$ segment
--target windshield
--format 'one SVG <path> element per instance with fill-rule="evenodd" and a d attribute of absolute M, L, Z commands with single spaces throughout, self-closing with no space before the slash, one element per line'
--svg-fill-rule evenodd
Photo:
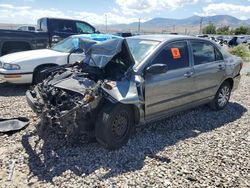
<path fill-rule="evenodd" d="M 67 38 L 54 45 L 51 49 L 56 51 L 68 53 L 72 52 L 74 49 L 78 49 L 79 47 L 79 38 L 74 37 L 71 37 Z"/>
<path fill-rule="evenodd" d="M 138 64 L 157 46 L 160 42 L 156 41 L 146 40 L 136 39 L 130 38 L 132 39 L 127 39 L 127 42 L 131 53 L 136 63 L 137 64 Z"/>

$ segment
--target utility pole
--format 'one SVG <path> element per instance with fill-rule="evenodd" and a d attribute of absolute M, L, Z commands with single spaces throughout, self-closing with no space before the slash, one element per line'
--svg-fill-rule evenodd
<path fill-rule="evenodd" d="M 138 26 L 138 35 L 140 32 L 140 26 L 141 28 L 140 21 L 141 19 L 139 17 Z"/>
<path fill-rule="evenodd" d="M 108 17 L 107 19 L 107 14 L 105 14 L 105 25 L 106 35 L 108 32 L 107 21 Z"/>
<path fill-rule="evenodd" d="M 200 29 L 199 34 L 202 34 L 202 27 L 203 21 L 203 17 L 201 17 L 200 24 Z"/>

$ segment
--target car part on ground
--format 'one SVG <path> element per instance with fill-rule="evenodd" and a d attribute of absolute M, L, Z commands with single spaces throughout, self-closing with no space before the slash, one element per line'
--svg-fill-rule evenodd
<path fill-rule="evenodd" d="M 17 117 L 19 118 L 14 118 L 6 119 L 0 118 L 0 133 L 4 133 L 16 131 L 20 130 L 26 127 L 29 123 L 29 119 L 24 117 Z"/>

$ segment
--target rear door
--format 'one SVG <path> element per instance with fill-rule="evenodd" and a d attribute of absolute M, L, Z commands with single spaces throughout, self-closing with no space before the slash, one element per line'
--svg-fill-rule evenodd
<path fill-rule="evenodd" d="M 191 40 L 193 41 L 190 41 L 193 60 L 194 66 L 194 79 L 196 88 L 196 92 L 195 96 L 197 100 L 201 100 L 210 97 L 214 96 L 224 76 L 225 72 L 225 65 L 222 54 L 221 53 L 216 46 L 208 41 L 195 40 Z"/>
<path fill-rule="evenodd" d="M 194 87 L 193 73 L 193 69 L 190 62 L 190 58 L 189 53 L 188 46 L 186 41 L 177 41 L 169 44 L 163 48 L 153 60 L 149 66 L 153 64 L 167 64 L 168 72 L 155 75 L 151 75 L 145 74 L 145 98 L 146 118 L 150 119 L 153 116 L 157 114 L 158 116 L 162 112 L 176 108 L 188 103 L 192 102 L 192 95 Z"/>

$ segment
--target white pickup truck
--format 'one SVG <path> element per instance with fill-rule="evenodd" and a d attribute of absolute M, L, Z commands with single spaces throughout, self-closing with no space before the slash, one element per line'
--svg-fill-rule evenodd
<path fill-rule="evenodd" d="M 81 35 L 74 35 L 67 38 L 58 43 L 49 49 L 33 50 L 21 52 L 14 53 L 0 57 L 0 80 L 2 79 L 7 82 L 12 83 L 37 83 L 41 82 L 43 78 L 41 75 L 41 71 L 54 66 L 67 64 L 68 63 L 74 63 L 78 61 L 82 61 L 84 57 L 84 53 L 80 50 L 78 45 L 81 38 L 94 40 L 99 42 L 116 38 L 121 38 L 115 35 L 103 34 L 83 34 Z"/>

